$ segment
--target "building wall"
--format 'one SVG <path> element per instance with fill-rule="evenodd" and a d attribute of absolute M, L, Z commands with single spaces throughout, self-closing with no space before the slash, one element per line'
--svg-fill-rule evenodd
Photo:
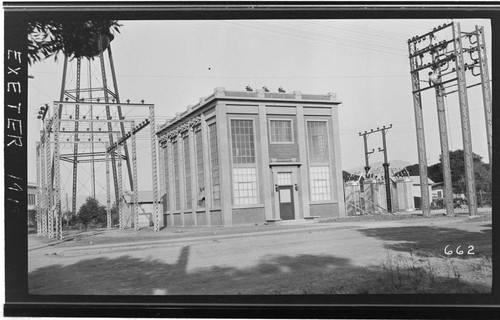
<path fill-rule="evenodd" d="M 343 216 L 343 193 L 340 163 L 340 149 L 338 131 L 337 107 L 332 104 L 327 105 L 294 101 L 277 103 L 265 101 L 231 101 L 215 101 L 208 106 L 190 114 L 184 121 L 181 116 L 178 124 L 165 128 L 170 135 L 167 139 L 160 139 L 164 158 L 164 174 L 162 190 L 165 190 L 164 200 L 165 226 L 196 225 L 223 225 L 261 223 L 280 218 L 278 199 L 276 188 L 277 183 L 275 170 L 283 161 L 293 171 L 294 183 L 295 220 L 317 215 L 321 219 Z M 198 185 L 198 159 L 193 158 L 196 154 L 194 135 L 196 128 L 201 128 L 203 150 L 204 187 Z M 289 137 L 280 133 L 274 122 L 274 132 L 271 127 L 271 121 L 280 121 L 291 124 L 293 141 L 280 141 L 271 143 L 271 132 L 275 133 L 274 137 Z M 327 145 L 328 153 L 326 162 L 316 163 L 310 159 L 309 143 L 318 146 L 320 140 Z M 309 122 L 326 124 L 326 135 L 309 139 L 310 131 Z M 217 130 L 217 151 L 210 148 L 210 127 Z M 180 144 L 182 137 L 190 137 L 190 151 L 186 152 Z M 212 161 L 214 152 L 218 159 L 219 177 L 215 178 Z M 176 166 L 173 165 L 173 141 L 177 141 Z M 190 179 L 186 179 L 186 162 L 190 168 Z M 248 156 L 249 149 L 248 145 L 252 145 L 254 156 Z M 175 180 L 174 167 L 178 169 L 178 176 Z M 253 145 L 248 142 L 249 136 L 253 137 Z M 194 200 L 188 201 L 190 195 Z"/>
<path fill-rule="evenodd" d="M 323 204 L 317 203 L 319 204 L 311 204 L 310 207 L 311 216 L 315 216 L 319 217 L 320 220 L 326 220 L 332 218 L 339 218 L 340 214 L 338 206 L 336 203 L 321 203 Z"/>
<path fill-rule="evenodd" d="M 257 207 L 251 208 L 233 208 L 232 213 L 232 219 L 234 224 L 262 224 L 266 222 L 264 208 L 261 206 Z"/>

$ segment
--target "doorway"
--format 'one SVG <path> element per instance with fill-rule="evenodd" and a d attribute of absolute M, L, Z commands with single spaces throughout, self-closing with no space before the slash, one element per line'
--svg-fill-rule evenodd
<path fill-rule="evenodd" d="M 279 201 L 279 205 L 280 217 L 282 220 L 295 220 L 294 203 L 293 186 L 289 185 L 290 186 L 278 186 Z"/>

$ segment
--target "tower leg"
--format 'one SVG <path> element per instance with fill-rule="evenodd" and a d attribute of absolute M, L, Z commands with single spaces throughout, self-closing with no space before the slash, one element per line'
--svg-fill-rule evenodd
<path fill-rule="evenodd" d="M 153 211 L 154 227 L 154 231 L 160 231 L 160 224 L 158 202 L 158 195 L 157 158 L 157 144 L 156 129 L 155 120 L 154 107 L 149 107 L 149 117 L 151 133 L 151 144 L 152 166 L 152 176 L 153 198 Z"/>
<path fill-rule="evenodd" d="M 134 227 L 137 232 L 139 229 L 139 221 L 138 198 L 138 194 L 137 167 L 136 144 L 136 137 L 135 133 L 132 133 L 131 140 L 132 138 L 132 161 L 133 173 L 132 177 L 133 185 L 133 197 L 132 214 L 134 218 Z M 134 123 L 132 123 L 132 127 L 135 127 Z"/>
<path fill-rule="evenodd" d="M 490 169 L 490 174 L 491 176 L 492 162 L 492 100 L 490 82 L 488 63 L 487 61 L 486 46 L 484 35 L 484 31 L 483 27 L 479 28 L 476 25 L 477 47 L 479 57 L 479 61 L 480 69 L 483 100 L 485 115 L 488 150 Z"/>
<path fill-rule="evenodd" d="M 464 164 L 465 170 L 467 198 L 469 210 L 469 215 L 473 216 L 477 215 L 476 190 L 474 176 L 474 169 L 472 147 L 468 101 L 465 74 L 465 69 L 463 57 L 462 40 L 460 27 L 460 23 L 453 23 L 453 42 L 456 55 L 456 69 L 458 81 L 458 92 L 460 108 L 464 157 Z"/>
<path fill-rule="evenodd" d="M 123 213 L 123 208 L 122 193 L 123 195 L 122 186 L 122 160 L 121 147 L 119 144 L 117 147 L 117 154 L 118 158 L 117 160 L 118 188 L 117 192 L 118 194 L 117 202 L 119 214 L 119 227 L 122 231 L 125 227 L 125 223 Z"/>
<path fill-rule="evenodd" d="M 441 161 L 443 174 L 444 188 L 444 198 L 447 216 L 454 216 L 451 171 L 448 140 L 446 113 L 444 103 L 444 89 L 439 85 L 436 89 L 436 98 L 438 119 L 440 136 L 441 152 Z"/>
<path fill-rule="evenodd" d="M 430 209 L 429 196 L 428 183 L 427 164 L 425 142 L 425 137 L 421 96 L 420 92 L 417 91 L 420 89 L 420 81 L 418 72 L 411 72 L 412 82 L 414 109 L 418 152 L 419 168 L 421 192 L 421 209 L 424 217 L 430 217 Z M 412 70 L 416 67 L 416 58 L 410 59 Z"/>
<path fill-rule="evenodd" d="M 112 224 L 111 209 L 111 204 L 110 183 L 110 173 L 109 154 L 107 151 L 105 156 L 106 178 L 106 199 L 107 207 L 106 205 L 107 213 L 107 229 L 111 229 Z M 108 144 L 106 144 L 106 150 L 109 148 Z"/>

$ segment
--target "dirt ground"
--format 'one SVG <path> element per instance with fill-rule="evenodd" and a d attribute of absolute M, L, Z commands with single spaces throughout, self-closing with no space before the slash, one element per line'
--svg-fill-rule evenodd
<path fill-rule="evenodd" d="M 298 225 L 196 228 L 163 229 L 159 233 L 146 228 L 137 232 L 130 230 L 96 230 L 85 232 L 68 232 L 62 241 L 52 240 L 33 234 L 28 235 L 28 274 L 30 294 L 150 295 L 267 294 L 292 294 L 424 292 L 438 290 L 445 293 L 462 292 L 491 292 L 491 214 L 484 214 L 478 218 L 470 219 L 466 216 L 451 217 L 380 219 L 348 219 L 323 223 Z M 446 256 L 444 248 L 453 253 Z"/>

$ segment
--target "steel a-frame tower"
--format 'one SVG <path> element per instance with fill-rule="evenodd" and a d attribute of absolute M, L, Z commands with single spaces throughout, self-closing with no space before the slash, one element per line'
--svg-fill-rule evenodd
<path fill-rule="evenodd" d="M 476 26 L 475 30 L 471 32 L 462 32 L 458 22 L 452 22 L 435 28 L 426 34 L 414 37 L 408 40 L 409 56 L 410 61 L 417 140 L 422 201 L 422 209 L 424 216 L 430 216 L 429 196 L 427 174 L 427 166 L 421 92 L 433 88 L 435 91 L 439 126 L 444 187 L 444 195 L 447 215 L 453 215 L 453 203 L 451 173 L 444 97 L 457 91 L 460 111 L 463 144 L 467 197 L 470 216 L 477 215 L 477 208 L 471 133 L 467 90 L 475 86 L 481 85 L 482 91 L 486 126 L 486 130 L 490 167 L 492 163 L 492 126 L 490 81 L 487 62 L 486 47 L 483 27 Z M 467 85 L 467 74 L 481 78 L 473 84 Z M 451 40 L 446 32 L 451 30 Z M 422 87 L 421 82 L 427 83 Z M 421 81 L 422 75 L 426 79 Z"/>

